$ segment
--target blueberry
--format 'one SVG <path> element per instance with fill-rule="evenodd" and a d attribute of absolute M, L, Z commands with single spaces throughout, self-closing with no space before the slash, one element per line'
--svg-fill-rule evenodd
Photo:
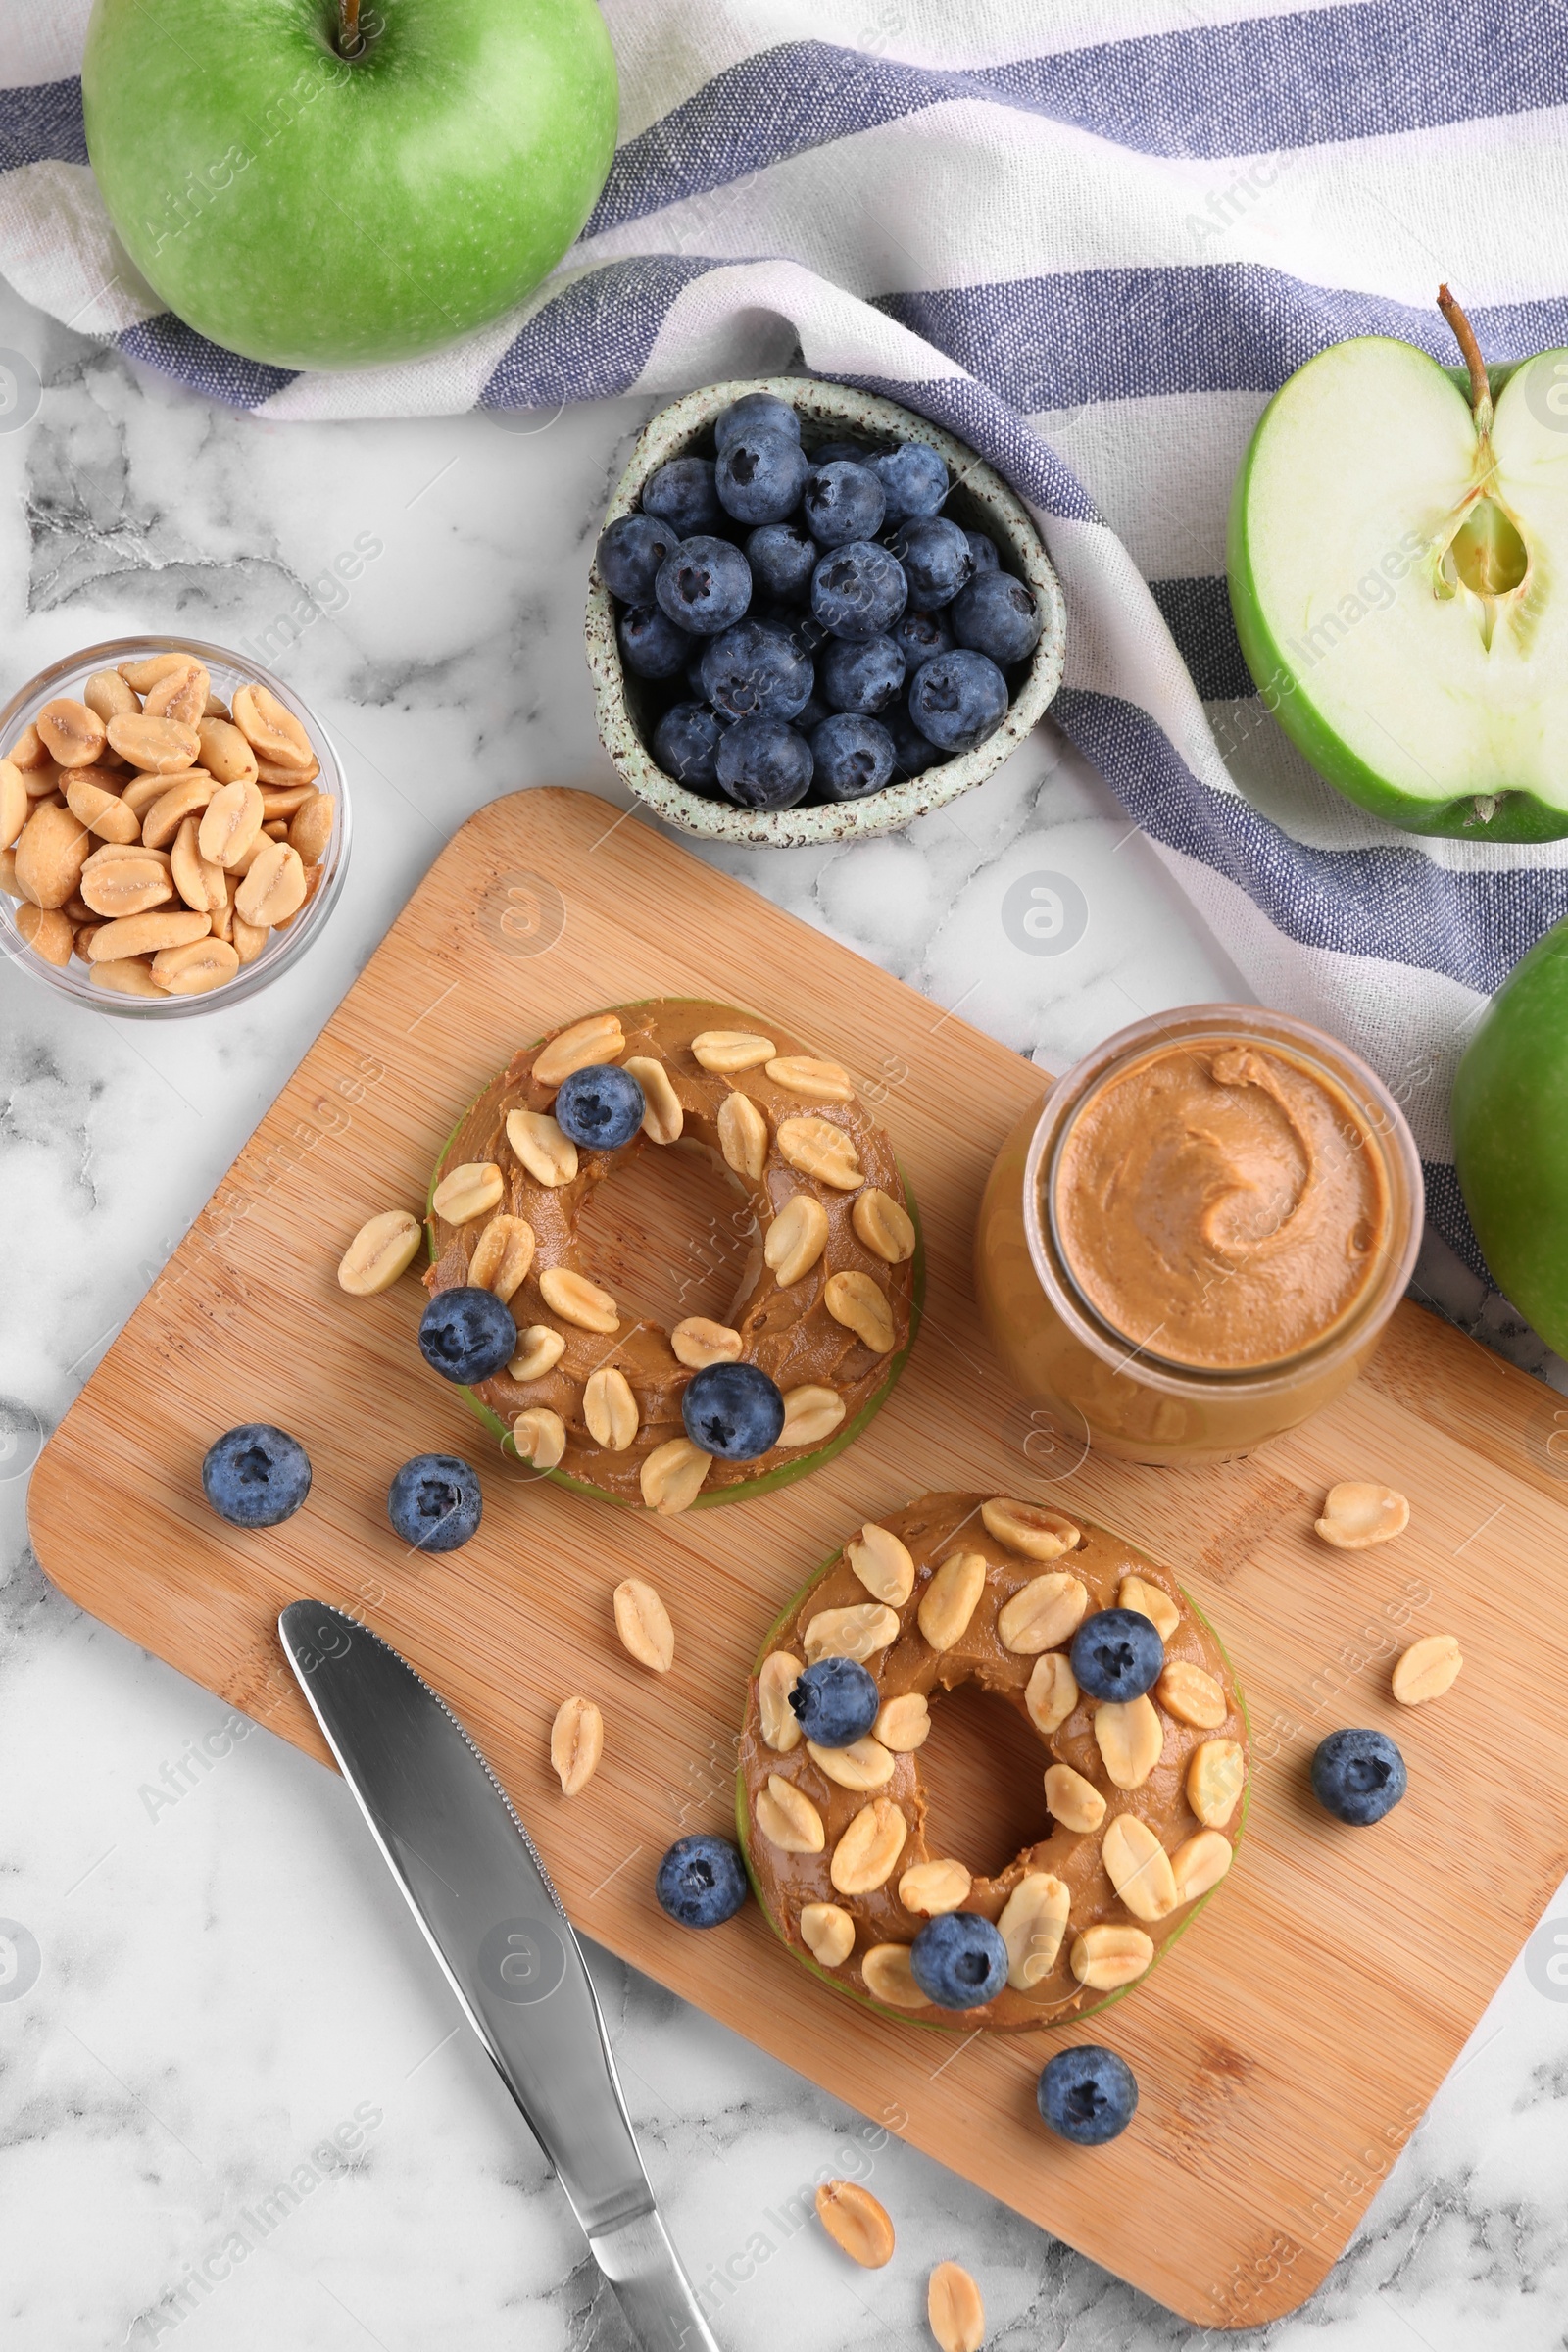
<path fill-rule="evenodd" d="M 618 622 L 618 639 L 625 666 L 637 675 L 650 678 L 663 678 L 678 675 L 692 654 L 691 637 L 656 606 L 638 606 L 623 612 Z"/>
<path fill-rule="evenodd" d="M 747 429 L 733 437 L 717 460 L 715 482 L 718 497 L 725 511 L 743 523 L 761 524 L 782 521 L 792 514 L 799 502 L 808 464 L 797 441 L 780 432 Z"/>
<path fill-rule="evenodd" d="M 406 1544 L 429 1552 L 445 1552 L 464 1546 L 477 1531 L 483 1506 L 477 1473 L 461 1457 L 427 1453 L 405 1462 L 395 1475 L 387 1492 L 387 1513 L 394 1532 Z"/>
<path fill-rule="evenodd" d="M 672 623 L 701 636 L 717 635 L 738 621 L 748 610 L 752 593 L 752 575 L 744 554 L 730 542 L 703 534 L 683 541 L 661 567 L 655 583 L 658 605 Z"/>
<path fill-rule="evenodd" d="M 427 1363 L 445 1378 L 465 1385 L 489 1378 L 503 1367 L 517 1350 L 517 1329 L 510 1310 L 491 1290 L 465 1284 L 439 1292 L 430 1300 L 421 1317 L 417 1343 Z"/>
<path fill-rule="evenodd" d="M 670 525 L 680 541 L 721 525 L 723 514 L 715 488 L 715 467 L 713 462 L 696 457 L 681 457 L 664 464 L 651 476 L 642 493 L 643 512 Z"/>
<path fill-rule="evenodd" d="M 985 654 L 1002 666 L 1021 661 L 1032 652 L 1041 635 L 1043 623 L 1031 591 L 1019 580 L 999 570 L 974 577 L 948 609 L 954 641 L 958 645 Z"/>
<path fill-rule="evenodd" d="M 688 788 L 702 793 L 716 782 L 715 755 L 723 729 L 717 715 L 698 702 L 681 702 L 664 712 L 653 734 L 653 752 L 665 774 Z"/>
<path fill-rule="evenodd" d="M 1408 1775 L 1399 1749 L 1383 1732 L 1367 1729 L 1341 1729 L 1329 1735 L 1317 1747 L 1311 1763 L 1312 1791 L 1326 1810 L 1350 1826 L 1370 1826 L 1383 1818 L 1404 1796 Z"/>
<path fill-rule="evenodd" d="M 702 681 L 702 654 L 706 647 L 706 640 L 687 639 L 688 646 L 696 645 L 697 651 L 686 666 L 685 674 L 686 682 L 692 696 L 699 705 L 706 703 L 706 697 Z"/>
<path fill-rule="evenodd" d="M 992 2000 L 1006 1984 L 1009 1962 L 1006 1946 L 998 1928 L 981 1914 L 961 1911 L 943 1913 L 929 1920 L 917 1935 L 910 1949 L 910 1966 L 916 1984 L 930 2002 L 949 2009 L 970 2009 Z"/>
<path fill-rule="evenodd" d="M 849 440 L 827 442 L 810 452 L 811 463 L 815 467 L 843 461 L 856 463 L 868 466 L 872 466 L 874 454 L 865 444 Z"/>
<path fill-rule="evenodd" d="M 678 1839 L 662 1859 L 656 1878 L 656 1895 L 661 1906 L 677 1924 L 694 1929 L 710 1929 L 732 1918 L 744 1904 L 749 1886 L 740 1853 L 730 1840 L 710 1834 L 694 1834 Z"/>
<path fill-rule="evenodd" d="M 634 1074 L 612 1063 L 580 1067 L 562 1081 L 556 1096 L 553 1114 L 565 1136 L 578 1147 L 604 1151 L 619 1150 L 639 1132 L 646 1107 L 642 1089 Z"/>
<path fill-rule="evenodd" d="M 633 514 L 621 516 L 608 526 L 598 542 L 596 561 L 600 576 L 608 590 L 624 604 L 644 607 L 653 601 L 655 577 L 660 566 L 678 543 L 680 535 L 670 524 L 648 514 Z"/>
<path fill-rule="evenodd" d="M 702 659 L 701 671 L 706 699 L 719 711 L 736 720 L 754 714 L 788 720 L 797 716 L 813 691 L 813 662 L 793 640 L 785 623 L 748 618 L 708 644 Z"/>
<path fill-rule="evenodd" d="M 907 585 L 902 564 L 887 549 L 873 541 L 854 541 L 824 554 L 812 574 L 810 597 L 813 615 L 832 635 L 861 642 L 889 631 L 902 614 L 907 600 Z"/>
<path fill-rule="evenodd" d="M 823 651 L 818 670 L 822 698 L 836 710 L 875 715 L 897 700 L 905 683 L 906 660 L 893 635 L 880 635 L 860 643 L 835 639 Z"/>
<path fill-rule="evenodd" d="M 790 1693 L 789 1702 L 805 1737 L 821 1747 L 836 1748 L 847 1747 L 869 1732 L 879 1711 L 881 1699 L 878 1684 L 863 1665 L 847 1657 L 835 1655 L 819 1659 L 803 1670 Z"/>
<path fill-rule="evenodd" d="M 1037 2087 L 1037 2103 L 1044 2122 L 1060 2137 L 1081 2146 L 1100 2146 L 1118 2136 L 1130 2123 L 1138 2105 L 1138 2085 L 1132 2070 L 1118 2054 L 1098 2045 L 1078 2045 L 1058 2051 L 1041 2071 Z"/>
<path fill-rule="evenodd" d="M 733 440 L 750 431 L 776 431 L 800 443 L 800 422 L 796 411 L 784 401 L 766 393 L 751 393 L 743 396 L 719 414 L 713 427 L 715 448 L 721 454 Z"/>
<path fill-rule="evenodd" d="M 894 773 L 900 777 L 910 778 L 941 762 L 944 756 L 914 722 L 904 701 L 884 712 L 881 723 L 888 732 L 894 748 Z"/>
<path fill-rule="evenodd" d="M 271 1424 L 246 1424 L 229 1429 L 206 1451 L 200 1472 L 206 1500 L 220 1517 L 234 1525 L 249 1528 L 273 1526 L 290 1517 L 306 1500 L 313 1477 L 307 1451 L 295 1438 Z"/>
<path fill-rule="evenodd" d="M 694 1373 L 682 1395 L 682 1418 L 687 1437 L 704 1450 L 727 1460 L 752 1460 L 769 1451 L 777 1441 L 784 1422 L 783 1396 L 777 1385 L 756 1364 L 742 1361 L 713 1363 Z"/>
<path fill-rule="evenodd" d="M 1083 1619 L 1072 1641 L 1069 1660 L 1080 1690 L 1097 1700 L 1123 1703 L 1143 1694 L 1156 1682 L 1164 1666 L 1164 1642 L 1151 1619 L 1136 1610 L 1116 1607 L 1101 1610 Z"/>
<path fill-rule="evenodd" d="M 805 599 L 819 552 L 809 533 L 797 520 L 764 524 L 750 532 L 745 547 L 757 590 L 787 603 L 798 603 Z"/>
<path fill-rule="evenodd" d="M 887 522 L 891 523 L 937 514 L 949 492 L 948 470 L 941 457 L 925 443 L 905 443 L 869 461 L 884 490 Z"/>
<path fill-rule="evenodd" d="M 907 668 L 911 673 L 926 661 L 952 649 L 954 641 L 945 614 L 921 611 L 906 612 L 890 634 L 905 656 Z"/>
<path fill-rule="evenodd" d="M 761 809 L 786 808 L 797 805 L 809 789 L 813 770 L 812 752 L 805 737 L 783 720 L 752 714 L 737 721 L 726 730 L 716 753 L 717 779 L 729 799 L 738 806 Z"/>
<path fill-rule="evenodd" d="M 991 735 L 1005 715 L 1008 705 L 1008 686 L 1000 669 L 987 656 L 959 648 L 922 664 L 909 688 L 908 709 L 916 726 L 944 752 L 967 751 Z"/>
<path fill-rule="evenodd" d="M 942 516 L 930 516 L 901 524 L 890 545 L 905 568 L 910 608 L 933 611 L 951 602 L 973 578 L 974 564 L 965 534 L 956 524 Z"/>
<path fill-rule="evenodd" d="M 881 528 L 885 517 L 885 497 L 877 476 L 868 466 L 844 458 L 824 463 L 818 458 L 807 475 L 801 499 L 806 520 L 812 537 L 823 547 L 837 546 L 858 539 L 872 539 Z"/>
<path fill-rule="evenodd" d="M 984 532 L 965 530 L 965 536 L 974 559 L 976 574 L 996 571 L 1000 565 L 1000 558 L 995 543 Z"/>
<path fill-rule="evenodd" d="M 814 692 L 792 722 L 798 732 L 808 738 L 829 714 L 826 706 Z"/>
<path fill-rule="evenodd" d="M 837 713 L 823 720 L 809 739 L 814 762 L 814 792 L 817 799 L 833 803 L 858 800 L 882 789 L 892 778 L 895 757 L 893 740 L 886 728 L 873 718 L 852 713 Z"/>

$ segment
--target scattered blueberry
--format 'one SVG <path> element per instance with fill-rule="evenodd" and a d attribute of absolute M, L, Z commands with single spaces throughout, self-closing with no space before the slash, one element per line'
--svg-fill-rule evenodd
<path fill-rule="evenodd" d="M 716 751 L 723 729 L 718 716 L 701 701 L 681 702 L 662 714 L 654 732 L 653 750 L 663 772 L 689 789 L 701 792 L 716 783 Z M 701 692 L 700 669 L 697 684 Z"/>
<path fill-rule="evenodd" d="M 670 525 L 680 541 L 710 530 L 722 523 L 723 515 L 715 488 L 715 467 L 713 462 L 698 457 L 681 457 L 664 464 L 651 476 L 642 493 L 643 512 Z"/>
<path fill-rule="evenodd" d="M 464 1546 L 478 1530 L 483 1503 L 478 1477 L 472 1467 L 460 1457 L 427 1453 L 409 1460 L 396 1473 L 387 1492 L 387 1513 L 394 1532 L 406 1544 L 429 1552 L 445 1552 Z"/>
<path fill-rule="evenodd" d="M 965 752 L 990 736 L 1004 717 L 1008 705 L 1007 681 L 988 656 L 957 648 L 921 665 L 909 688 L 908 709 L 916 726 L 944 752 Z"/>
<path fill-rule="evenodd" d="M 974 576 L 949 608 L 949 618 L 955 643 L 986 655 L 1003 666 L 1026 659 L 1040 639 L 1043 624 L 1032 593 L 1020 580 L 997 570 Z"/>
<path fill-rule="evenodd" d="M 1081 2146 L 1100 2146 L 1118 2136 L 1130 2123 L 1138 2105 L 1138 2085 L 1132 2070 L 1118 2054 L 1098 2045 L 1078 2045 L 1058 2051 L 1040 2072 L 1036 2100 L 1043 2120 L 1060 2137 Z"/>
<path fill-rule="evenodd" d="M 873 718 L 853 713 L 836 713 L 824 719 L 811 733 L 810 746 L 814 762 L 813 791 L 819 800 L 831 802 L 855 801 L 880 790 L 892 778 L 895 761 L 894 742 L 886 727 Z"/>
<path fill-rule="evenodd" d="M 878 1684 L 863 1665 L 848 1657 L 832 1655 L 818 1660 L 804 1669 L 790 1693 L 789 1702 L 805 1737 L 821 1747 L 838 1748 L 849 1746 L 869 1732 L 880 1709 L 881 1697 Z"/>
<path fill-rule="evenodd" d="M 721 413 L 713 424 L 715 446 L 720 455 L 733 440 L 750 431 L 776 431 L 800 443 L 800 422 L 796 411 L 784 401 L 765 393 L 745 394 Z"/>
<path fill-rule="evenodd" d="M 949 491 L 947 467 L 939 455 L 925 443 L 906 443 L 869 461 L 884 490 L 887 521 L 891 524 L 917 517 L 933 516 L 938 513 Z"/>
<path fill-rule="evenodd" d="M 911 778 L 942 762 L 943 755 L 914 722 L 905 702 L 901 702 L 884 713 L 881 722 L 889 734 L 894 750 L 894 773 L 902 778 Z"/>
<path fill-rule="evenodd" d="M 906 575 L 909 605 L 914 609 L 935 610 L 951 602 L 973 576 L 973 560 L 964 531 L 943 515 L 915 519 L 899 528 L 892 547 Z"/>
<path fill-rule="evenodd" d="M 952 649 L 954 641 L 945 615 L 940 612 L 921 611 L 906 612 L 890 633 L 905 657 L 907 669 L 911 673 L 925 662 Z"/>
<path fill-rule="evenodd" d="M 975 574 L 998 570 L 1000 566 L 1000 558 L 995 543 L 983 532 L 966 530 L 965 535 L 975 562 Z"/>
<path fill-rule="evenodd" d="M 1386 1816 L 1406 1792 L 1407 1771 L 1399 1749 L 1384 1733 L 1369 1729 L 1341 1729 L 1329 1735 L 1317 1747 L 1310 1766 L 1313 1792 L 1325 1809 L 1350 1826 L 1371 1826 Z"/>
<path fill-rule="evenodd" d="M 797 520 L 763 524 L 751 532 L 746 542 L 746 554 L 752 569 L 756 588 L 788 604 L 804 601 L 820 552 L 810 534 Z"/>
<path fill-rule="evenodd" d="M 670 524 L 647 513 L 626 514 L 608 525 L 598 544 L 596 560 L 600 576 L 608 591 L 624 603 L 642 607 L 653 602 L 655 577 L 661 564 L 678 543 L 680 535 Z"/>
<path fill-rule="evenodd" d="M 711 1834 L 694 1834 L 676 1840 L 661 1861 L 656 1878 L 656 1897 L 666 1914 L 680 1925 L 695 1929 L 710 1929 L 732 1918 L 744 1904 L 748 1891 L 747 1874 L 736 1846 L 729 1840 Z"/>
<path fill-rule="evenodd" d="M 887 549 L 873 541 L 853 541 L 822 556 L 811 581 L 811 606 L 814 616 L 833 635 L 858 642 L 887 632 L 903 613 L 907 600 L 907 584 L 902 564 Z"/>
<path fill-rule="evenodd" d="M 1143 1694 L 1156 1682 L 1164 1666 L 1164 1642 L 1150 1618 L 1132 1609 L 1112 1607 L 1086 1616 L 1073 1638 L 1069 1661 L 1081 1691 L 1099 1700 L 1122 1704 Z"/>
<path fill-rule="evenodd" d="M 919 1931 L 910 1949 L 910 1966 L 917 1986 L 933 2004 L 952 2009 L 970 2009 L 992 2000 L 1006 1984 L 1009 1963 L 1006 1946 L 998 1928 L 981 1914 L 958 1910 L 935 1916 Z"/>
<path fill-rule="evenodd" d="M 445 1378 L 465 1385 L 489 1378 L 503 1367 L 517 1350 L 517 1329 L 509 1307 L 492 1292 L 479 1286 L 465 1285 L 446 1289 L 432 1297 L 421 1317 L 417 1343 L 427 1363 Z"/>
<path fill-rule="evenodd" d="M 783 521 L 799 503 L 808 464 L 797 440 L 782 433 L 747 428 L 733 437 L 718 458 L 714 482 L 718 498 L 726 512 L 740 521 L 759 524 Z"/>
<path fill-rule="evenodd" d="M 204 1493 L 211 1507 L 226 1522 L 245 1528 L 270 1527 L 288 1518 L 302 1506 L 310 1491 L 312 1475 L 308 1454 L 297 1439 L 271 1424 L 249 1424 L 233 1427 L 214 1443 L 203 1458 L 201 1476 Z"/>
<path fill-rule="evenodd" d="M 788 720 L 795 718 L 813 691 L 813 664 L 792 638 L 785 623 L 748 618 L 709 643 L 702 658 L 701 672 L 705 695 L 716 711 L 735 720 L 754 714 Z"/>
<path fill-rule="evenodd" d="M 566 1137 L 577 1146 L 593 1150 L 615 1151 L 627 1144 L 640 1130 L 646 1106 L 643 1091 L 634 1074 L 612 1063 L 580 1067 L 561 1082 L 554 1103 L 554 1116 Z"/>
<path fill-rule="evenodd" d="M 782 719 L 755 715 L 742 718 L 727 729 L 719 745 L 715 761 L 718 780 L 726 795 L 738 806 L 766 809 L 795 807 L 810 788 L 813 768 L 812 751 L 806 738 Z"/>
<path fill-rule="evenodd" d="M 835 710 L 873 715 L 880 712 L 898 698 L 905 683 L 906 660 L 893 635 L 880 635 L 858 643 L 845 639 L 831 641 L 822 651 L 818 671 L 821 698 Z"/>
<path fill-rule="evenodd" d="M 632 606 L 620 614 L 618 637 L 623 660 L 633 674 L 650 678 L 663 678 L 678 675 L 691 655 L 691 640 L 684 630 L 676 626 L 658 606 Z"/>
<path fill-rule="evenodd" d="M 744 554 L 730 542 L 706 534 L 684 540 L 662 565 L 656 579 L 656 597 L 662 612 L 679 627 L 702 636 L 717 635 L 744 616 L 752 596 L 752 575 Z"/>
<path fill-rule="evenodd" d="M 769 1451 L 776 1443 L 784 1422 L 784 1402 L 779 1388 L 760 1366 L 744 1361 L 714 1363 L 694 1373 L 682 1394 L 682 1418 L 687 1437 L 702 1449 L 726 1460 L 751 1460 Z"/>
<path fill-rule="evenodd" d="M 885 497 L 877 476 L 868 466 L 844 458 L 824 463 L 818 458 L 806 476 L 802 499 L 807 524 L 813 538 L 824 547 L 837 546 L 853 540 L 873 538 L 884 522 Z"/>

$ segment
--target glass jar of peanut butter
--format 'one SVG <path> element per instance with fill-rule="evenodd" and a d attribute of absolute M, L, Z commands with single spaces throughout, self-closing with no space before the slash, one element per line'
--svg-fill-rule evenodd
<path fill-rule="evenodd" d="M 1406 1121 L 1381 1081 L 1353 1053 L 1307 1025 L 1260 1008 L 1219 1004 L 1153 1016 L 1111 1037 L 1054 1086 L 1005 1140 L 987 1184 L 975 1236 L 976 1282 L 984 1318 L 1006 1373 L 1060 1433 L 1114 1455 L 1153 1464 L 1207 1463 L 1243 1454 L 1322 1407 L 1357 1375 L 1407 1285 L 1419 1244 L 1423 1200 L 1420 1162 Z"/>

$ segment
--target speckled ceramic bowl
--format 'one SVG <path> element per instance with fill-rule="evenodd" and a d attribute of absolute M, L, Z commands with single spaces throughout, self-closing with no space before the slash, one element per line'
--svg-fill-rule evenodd
<path fill-rule="evenodd" d="M 928 421 L 886 398 L 804 376 L 727 382 L 686 395 L 654 417 L 643 431 L 608 509 L 607 522 L 638 509 L 644 484 L 658 467 L 678 455 L 712 453 L 711 427 L 718 414 L 745 393 L 767 392 L 785 401 L 799 414 L 806 450 L 849 433 L 876 442 L 922 440 L 941 454 L 956 484 L 943 510 L 963 527 L 985 530 L 998 545 L 1004 568 L 1023 579 L 1036 596 L 1046 625 L 1002 726 L 979 746 L 857 802 L 809 805 L 774 811 L 752 810 L 703 797 L 678 784 L 658 766 L 645 741 L 663 704 L 657 688 L 625 672 L 619 654 L 612 598 L 594 570 L 584 630 L 601 738 L 619 773 L 638 796 L 667 821 L 692 835 L 769 847 L 814 845 L 886 833 L 956 799 L 997 769 L 1037 722 L 1054 696 L 1062 675 L 1065 618 L 1061 588 L 1037 531 L 1019 498 L 969 448 Z"/>

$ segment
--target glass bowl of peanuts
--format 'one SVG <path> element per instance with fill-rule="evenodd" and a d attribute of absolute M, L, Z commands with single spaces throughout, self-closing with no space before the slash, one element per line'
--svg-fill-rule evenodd
<path fill-rule="evenodd" d="M 148 636 L 100 643 L 50 665 L 0 710 L 0 949 L 24 969 L 95 1009 L 134 1018 L 175 1018 L 254 995 L 297 961 L 338 900 L 351 846 L 349 798 L 334 748 L 320 722 L 280 680 L 242 655 L 186 638 Z"/>

